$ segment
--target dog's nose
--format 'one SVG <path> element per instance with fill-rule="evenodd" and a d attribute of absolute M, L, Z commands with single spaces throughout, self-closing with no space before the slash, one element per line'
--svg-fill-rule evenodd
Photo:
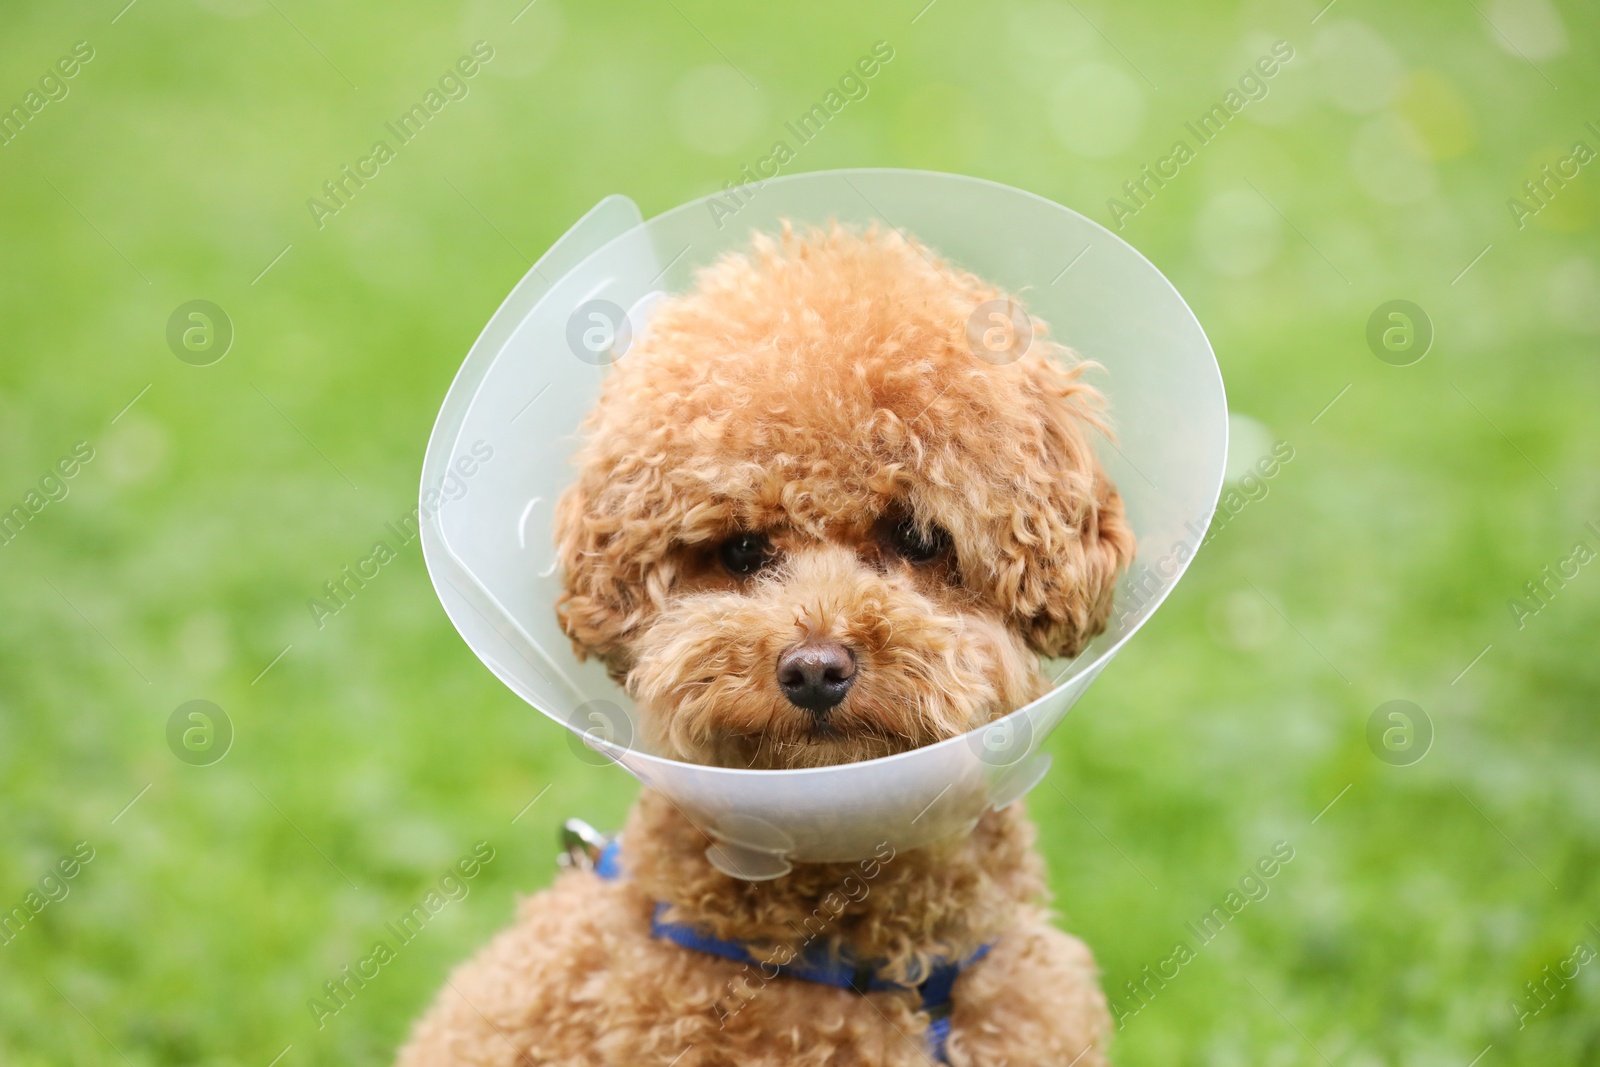
<path fill-rule="evenodd" d="M 788 700 L 796 706 L 807 710 L 820 717 L 842 701 L 853 683 L 856 667 L 854 656 L 844 645 L 830 641 L 806 641 L 791 647 L 779 657 L 777 665 L 778 682 Z"/>

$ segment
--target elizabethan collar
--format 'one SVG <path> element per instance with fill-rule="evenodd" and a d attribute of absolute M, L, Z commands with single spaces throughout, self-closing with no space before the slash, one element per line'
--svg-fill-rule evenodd
<path fill-rule="evenodd" d="M 443 402 L 423 466 L 422 542 L 429 573 L 448 615 L 477 656 L 522 699 L 571 730 L 574 751 L 596 763 L 611 759 L 672 800 L 716 841 L 711 860 L 728 873 L 755 879 L 780 876 L 796 861 L 859 861 L 886 841 L 900 851 L 968 830 L 987 807 L 1011 804 L 1042 779 L 1051 761 L 1038 747 L 1087 687 L 1169 593 L 1200 543 L 1219 495 L 1227 445 L 1227 411 L 1219 368 L 1199 323 L 1171 284 L 1135 249 L 1083 215 L 1027 192 L 970 177 L 920 171 L 852 170 L 793 175 L 690 202 L 647 221 L 628 198 L 608 196 L 563 235 L 515 287 L 474 344 Z M 697 269 L 748 245 L 750 233 L 834 222 L 891 226 L 1015 296 L 1052 327 L 1053 338 L 1106 368 L 1095 380 L 1107 398 L 1118 440 L 1098 440 L 1101 464 L 1120 489 L 1139 553 L 1120 587 L 1109 628 L 1074 659 L 1044 664 L 1056 687 L 1032 704 L 965 736 L 873 761 L 812 769 L 744 770 L 683 763 L 642 748 L 632 703 L 595 662 L 578 662 L 553 610 L 562 583 L 554 565 L 552 506 L 572 477 L 578 425 L 595 402 L 608 363 L 622 357 L 659 294 L 687 291 Z"/>

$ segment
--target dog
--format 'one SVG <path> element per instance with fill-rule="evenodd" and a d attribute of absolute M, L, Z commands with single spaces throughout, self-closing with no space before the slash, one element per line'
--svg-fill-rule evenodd
<path fill-rule="evenodd" d="M 772 771 L 880 758 L 966 733 L 1043 695 L 1042 657 L 1075 656 L 1108 622 L 1116 581 L 1135 551 L 1119 494 L 1096 460 L 1090 434 L 1104 428 L 1103 402 L 1079 363 L 1034 320 L 1030 338 L 984 352 L 972 344 L 974 309 L 1017 306 L 998 290 L 895 231 L 834 226 L 800 232 L 789 226 L 702 270 L 690 292 L 664 299 L 604 383 L 577 454 L 578 477 L 557 504 L 556 539 L 565 588 L 556 610 L 579 656 L 597 657 L 638 704 L 642 739 L 656 752 L 684 761 Z M 1033 830 L 1019 803 L 987 813 L 967 836 L 855 863 L 804 863 L 770 882 L 735 881 L 707 862 L 708 837 L 662 795 L 646 787 L 600 870 L 570 870 L 520 905 L 516 923 L 452 976 L 398 1058 L 403 1067 L 559 1064 L 702 1067 L 1102 1065 L 1111 1024 L 1090 951 L 1050 922 Z M 825 976 L 841 960 L 854 968 L 848 987 Z M 931 1005 L 924 985 L 938 975 L 948 995 Z M 822 979 L 797 973 L 804 960 L 822 960 Z"/>

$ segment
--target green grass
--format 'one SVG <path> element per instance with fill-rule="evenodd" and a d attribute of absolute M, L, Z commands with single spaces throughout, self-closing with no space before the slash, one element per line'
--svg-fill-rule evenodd
<path fill-rule="evenodd" d="M 10 508 L 81 440 L 95 456 L 0 555 L 0 909 L 10 909 L 82 840 L 95 856 L 0 953 L 0 1060 L 15 1067 L 64 1063 L 252 1065 L 385 1062 L 444 975 L 552 876 L 553 828 L 570 814 L 615 826 L 634 792 L 626 778 L 573 760 L 558 727 L 518 702 L 466 650 L 437 605 L 415 543 L 320 630 L 305 603 L 414 502 L 420 458 L 439 399 L 478 329 L 535 257 L 603 194 L 626 192 L 650 215 L 722 186 L 881 39 L 896 56 L 790 169 L 894 165 L 963 171 L 1031 189 L 1108 222 L 1106 203 L 1280 38 L 1296 58 L 1122 230 L 1187 296 L 1216 346 L 1233 405 L 1296 456 L 1203 552 L 1172 598 L 1050 739 L 1056 769 L 1032 800 L 1063 921 L 1093 945 L 1115 998 L 1281 840 L 1296 858 L 1118 1034 L 1119 1063 L 1449 1067 L 1566 1064 L 1600 1063 L 1600 964 L 1592 964 L 1521 1030 L 1508 1003 L 1600 926 L 1598 564 L 1588 565 L 1520 628 L 1507 603 L 1600 520 L 1594 415 L 1600 408 L 1600 163 L 1589 165 L 1518 231 L 1505 201 L 1580 139 L 1600 149 L 1600 15 L 1573 0 L 1440 5 L 1305 4 L 1001 4 L 736 6 L 559 2 L 321 5 L 294 0 L 117 1 L 9 7 L 0 44 L 0 105 L 10 106 L 80 39 L 96 54 L 1 153 L 0 507 Z M 497 853 L 470 888 L 320 1031 L 306 1002 L 481 839 Z M 305 203 L 480 38 L 496 55 L 429 127 L 319 230 Z M 163 340 L 171 310 L 197 297 L 221 304 L 237 330 L 230 354 L 207 368 L 180 363 Z M 173 708 L 199 697 L 224 707 L 237 734 L 226 759 L 202 768 L 177 761 L 163 739 Z M 1394 297 L 1422 304 L 1437 335 L 1421 363 L 1393 368 L 1366 349 L 1367 316 Z M 1415 701 L 1433 721 L 1433 749 L 1412 767 L 1380 763 L 1365 742 L 1368 715 L 1391 698 Z M 719 50 L 761 87 L 730 77 Z"/>

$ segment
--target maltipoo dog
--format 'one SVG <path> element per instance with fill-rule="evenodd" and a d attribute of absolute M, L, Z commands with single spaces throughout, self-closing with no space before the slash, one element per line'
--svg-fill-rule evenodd
<path fill-rule="evenodd" d="M 1026 351 L 974 352 L 968 320 L 1002 293 L 895 232 L 833 229 L 768 237 L 703 271 L 692 291 L 659 303 L 646 330 L 608 376 L 578 456 L 578 477 L 558 505 L 557 536 L 565 584 L 559 615 L 579 654 L 598 657 L 636 701 L 648 745 L 679 760 L 742 768 L 785 769 L 870 760 L 957 736 L 1028 703 L 1047 690 L 1040 658 L 1075 655 L 1108 621 L 1116 579 L 1135 549 L 1118 494 L 1096 461 L 1089 432 L 1100 425 L 1101 398 L 1036 320 Z M 520 904 L 517 922 L 453 975 L 399 1057 L 403 1065 L 607 1065 L 628 1066 L 1103 1065 L 1110 1021 L 1089 950 L 1050 923 L 1034 833 L 1019 804 L 988 813 L 967 836 L 858 863 L 801 864 L 774 881 L 736 881 L 707 862 L 709 839 L 664 797 L 645 787 L 615 849 Z"/>

